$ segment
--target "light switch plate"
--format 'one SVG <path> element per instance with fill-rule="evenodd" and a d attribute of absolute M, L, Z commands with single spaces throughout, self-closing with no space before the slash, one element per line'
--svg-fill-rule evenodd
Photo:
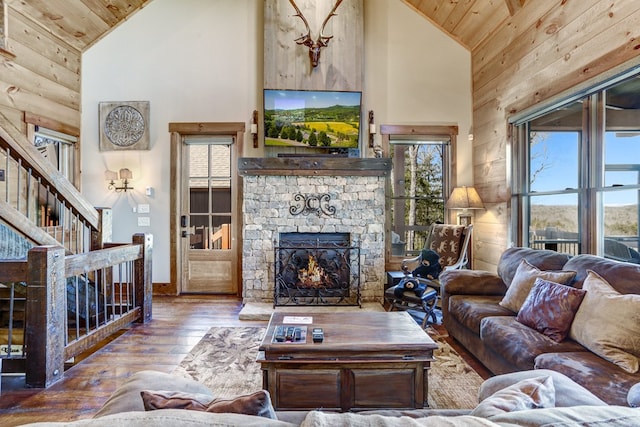
<path fill-rule="evenodd" d="M 142 214 L 151 212 L 150 211 L 150 205 L 148 204 L 138 204 L 138 213 Z"/>
<path fill-rule="evenodd" d="M 150 217 L 138 217 L 138 226 L 150 226 Z"/>

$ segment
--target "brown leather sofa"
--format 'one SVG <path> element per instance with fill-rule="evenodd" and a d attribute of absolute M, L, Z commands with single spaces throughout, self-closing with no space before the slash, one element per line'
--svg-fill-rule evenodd
<path fill-rule="evenodd" d="M 516 321 L 516 313 L 499 305 L 523 258 L 540 270 L 557 270 L 576 271 L 576 277 L 568 284 L 580 289 L 590 269 L 598 274 L 621 294 L 640 294 L 640 265 L 623 263 L 591 255 L 580 255 L 572 257 L 552 251 L 516 247 L 507 249 L 501 256 L 496 274 L 477 270 L 457 270 L 444 272 L 440 277 L 442 297 L 443 323 L 450 335 L 458 341 L 482 362 L 494 375 L 543 368 L 561 372 L 596 395 L 609 404 L 626 405 L 628 389 L 640 381 L 640 372 L 630 373 L 593 353 L 569 337 L 557 343 L 541 333 Z"/>

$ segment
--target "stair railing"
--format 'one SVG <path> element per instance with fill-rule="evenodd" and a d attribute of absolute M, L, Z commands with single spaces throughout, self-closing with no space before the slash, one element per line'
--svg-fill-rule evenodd
<path fill-rule="evenodd" d="M 111 225 L 81 194 L 65 176 L 56 169 L 20 131 L 4 116 L 0 113 L 0 204 L 0 216 L 6 223 L 36 244 L 47 245 L 56 242 L 65 248 L 68 253 L 81 253 L 102 247 L 102 243 L 111 240 Z"/>
<path fill-rule="evenodd" d="M 37 246 L 28 251 L 27 260 L 3 260 L 0 270 L 0 283 L 22 283 L 26 288 L 24 331 L 24 346 L 22 352 L 26 384 L 31 387 L 47 387 L 63 377 L 65 362 L 81 354 L 132 322 L 144 323 L 152 318 L 152 287 L 151 272 L 152 236 L 148 234 L 134 234 L 131 244 L 109 244 L 107 248 L 86 253 L 65 256 L 65 249 L 60 246 Z M 21 358 L 14 353 L 0 354 L 5 361 Z M 10 333 L 18 333 L 17 328 L 10 328 Z"/>

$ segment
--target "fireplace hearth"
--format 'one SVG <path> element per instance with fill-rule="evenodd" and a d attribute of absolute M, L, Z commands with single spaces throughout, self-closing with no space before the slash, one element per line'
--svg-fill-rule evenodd
<path fill-rule="evenodd" d="M 274 244 L 275 254 L 274 307 L 280 305 L 361 305 L 360 286 L 360 247 L 351 246 L 349 233 L 299 233 L 280 233 L 279 245 Z"/>

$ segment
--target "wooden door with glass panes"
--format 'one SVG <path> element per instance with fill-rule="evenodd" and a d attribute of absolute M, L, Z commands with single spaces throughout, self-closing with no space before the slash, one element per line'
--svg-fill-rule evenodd
<path fill-rule="evenodd" d="M 235 155 L 234 136 L 200 135 L 184 137 L 182 147 L 182 213 L 181 217 L 182 235 L 182 293 L 214 293 L 233 294 L 237 293 L 237 266 L 235 226 L 237 193 L 234 169 Z"/>

